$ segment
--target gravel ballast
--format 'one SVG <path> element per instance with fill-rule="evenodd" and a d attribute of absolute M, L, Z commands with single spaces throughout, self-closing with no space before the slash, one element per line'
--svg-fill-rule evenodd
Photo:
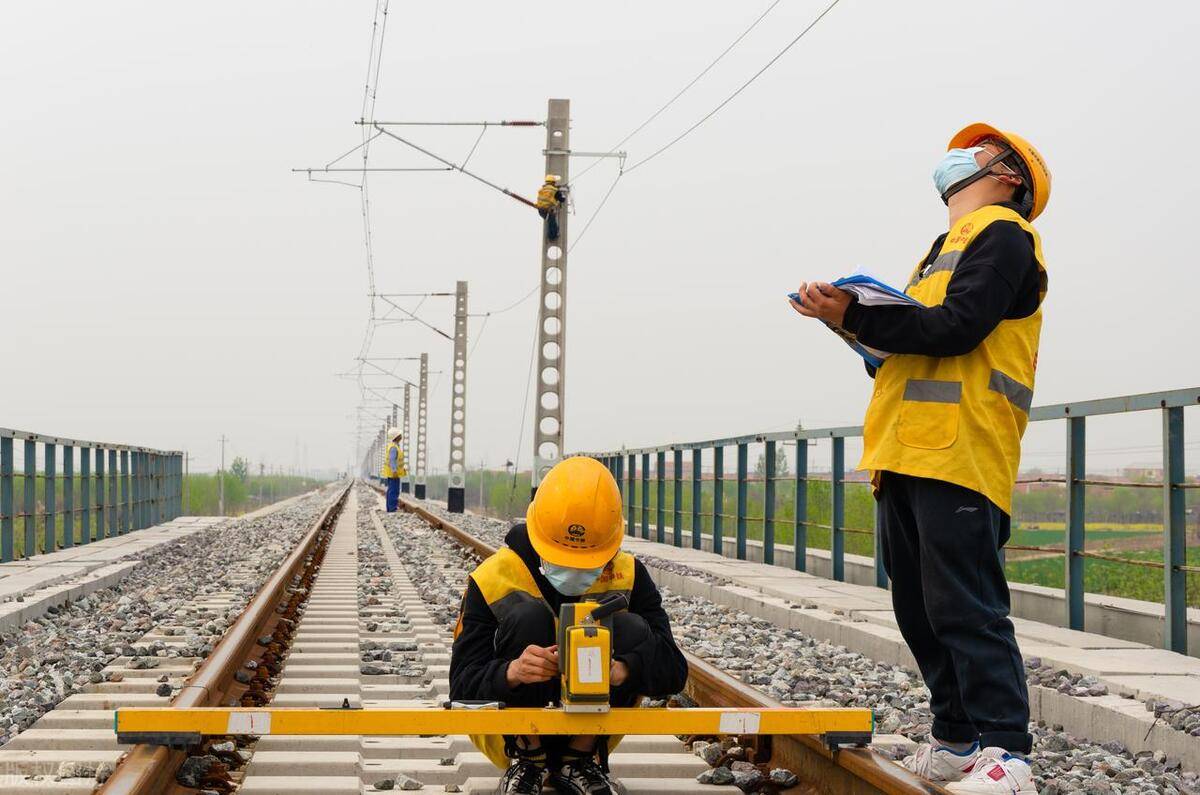
<path fill-rule="evenodd" d="M 328 488 L 256 519 L 234 519 L 140 554 L 138 565 L 115 586 L 94 592 L 66 606 L 51 608 L 47 614 L 0 638 L 0 747 L 68 696 L 83 691 L 87 684 L 105 681 L 104 667 L 120 656 L 130 657 L 134 668 L 155 668 L 164 658 L 204 657 L 252 596 L 314 522 L 334 492 Z M 190 605 L 210 593 L 238 593 L 242 603 L 235 609 L 214 611 Z M 167 635 L 183 637 L 183 646 L 169 646 L 160 641 L 144 644 L 138 640 L 157 626 Z"/>

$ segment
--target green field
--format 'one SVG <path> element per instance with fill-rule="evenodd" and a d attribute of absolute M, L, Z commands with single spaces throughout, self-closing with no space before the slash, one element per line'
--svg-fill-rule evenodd
<path fill-rule="evenodd" d="M 1161 569 L 1100 560 L 1084 560 L 1085 591 L 1157 602 L 1163 602 L 1165 572 Z M 1007 563 L 1006 571 L 1011 582 L 1027 583 L 1063 589 L 1065 580 L 1065 568 L 1063 558 L 1057 557 Z M 1187 578 L 1187 602 L 1189 606 L 1200 607 L 1200 578 L 1188 573 Z M 1121 552 L 1121 557 L 1162 563 L 1163 555 L 1159 550 Z M 1200 565 L 1200 549 L 1188 549 L 1186 562 L 1190 565 Z"/>
<path fill-rule="evenodd" d="M 229 472 L 224 474 L 226 515 L 235 516 L 312 489 L 321 484 L 314 479 L 280 475 L 246 476 L 244 480 Z M 214 474 L 191 474 L 186 478 L 185 491 L 187 502 L 182 512 L 186 515 L 214 515 L 218 513 L 218 477 Z M 26 548 L 25 479 L 22 474 L 13 477 L 14 510 L 12 540 L 15 558 L 24 557 Z M 90 476 L 87 513 L 89 536 L 93 540 L 100 537 L 97 530 L 97 502 L 101 494 L 108 500 L 111 485 L 115 485 L 118 504 L 121 499 L 121 481 L 107 474 L 102 477 Z M 34 486 L 32 518 L 34 547 L 38 552 L 46 551 L 46 480 L 40 473 L 32 482 Z M 74 507 L 72 525 L 74 544 L 83 543 L 83 491 L 82 478 L 74 477 L 71 495 Z M 55 524 L 55 548 L 61 548 L 65 543 L 63 507 L 65 503 L 64 478 L 54 480 Z M 110 508 L 105 513 L 105 536 L 110 535 L 110 523 L 120 521 L 120 508 Z"/>
<path fill-rule="evenodd" d="M 1061 529 L 1029 529 L 1019 528 L 1011 532 L 1010 544 L 1034 546 L 1065 546 L 1065 531 Z M 1085 535 L 1086 548 L 1094 548 L 1098 549 L 1108 546 L 1114 541 L 1121 539 L 1146 535 L 1145 531 L 1134 530 L 1100 529 L 1089 529 Z"/>
<path fill-rule="evenodd" d="M 1161 494 L 1142 494 L 1152 490 L 1118 489 L 1115 494 L 1088 494 L 1085 548 L 1136 558 L 1161 560 L 1160 550 L 1117 551 L 1121 541 L 1136 537 L 1152 537 L 1161 532 Z M 466 507 L 503 519 L 522 517 L 529 500 L 529 474 L 474 470 L 467 473 Z M 1063 508 L 1063 495 L 1042 492 L 1014 497 L 1014 529 L 1009 544 L 1032 546 L 1064 546 L 1063 522 L 1045 516 Z M 1085 562 L 1086 588 L 1090 591 L 1153 601 L 1162 601 L 1162 570 L 1103 561 L 1089 560 Z M 867 483 L 851 482 L 845 485 L 845 529 L 853 531 L 845 535 L 845 552 L 872 558 L 875 503 Z M 830 482 L 815 476 L 807 482 L 807 546 L 827 550 L 830 545 L 829 525 L 831 512 Z M 1034 560 L 1012 560 L 1007 567 L 1011 581 L 1063 588 L 1063 557 L 1056 556 Z M 787 477 L 775 483 L 775 543 L 780 546 L 793 546 L 797 481 Z M 737 539 L 737 483 L 727 458 L 722 491 L 722 529 L 725 548 L 731 550 Z M 762 540 L 764 528 L 765 485 L 760 478 L 746 483 L 746 529 L 748 538 Z M 712 532 L 715 482 L 710 478 L 701 482 L 700 527 L 703 533 Z M 630 495 L 627 481 L 621 483 L 627 505 L 633 503 L 633 531 L 642 536 L 643 485 L 640 472 Z M 690 546 L 692 522 L 692 481 L 684 480 L 681 497 L 683 543 Z M 674 506 L 674 481 L 667 479 L 663 491 L 665 538 L 671 541 Z M 652 477 L 646 490 L 647 525 L 657 524 L 658 482 Z M 445 499 L 445 476 L 432 476 L 428 482 L 430 498 Z M 1189 576 L 1189 603 L 1199 605 L 1200 580 Z M 1186 497 L 1196 516 L 1200 494 L 1192 490 Z M 1189 561 L 1200 562 L 1200 549 L 1189 550 Z M 1013 551 L 1012 558 L 1039 554 Z M 1140 493 L 1122 496 L 1120 491 Z"/>

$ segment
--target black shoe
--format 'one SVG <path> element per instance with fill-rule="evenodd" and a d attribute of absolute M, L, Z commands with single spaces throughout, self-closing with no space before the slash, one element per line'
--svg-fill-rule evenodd
<path fill-rule="evenodd" d="M 517 757 L 506 771 L 500 781 L 497 791 L 497 795 L 540 795 L 545 768 L 544 757 L 537 759 Z"/>
<path fill-rule="evenodd" d="M 562 760 L 561 766 L 552 769 L 546 783 L 562 795 L 617 795 L 622 791 L 610 776 L 592 756 L 585 757 L 568 757 Z"/>

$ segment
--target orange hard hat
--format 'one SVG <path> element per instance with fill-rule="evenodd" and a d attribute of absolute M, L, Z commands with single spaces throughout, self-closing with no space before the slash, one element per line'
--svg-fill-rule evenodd
<path fill-rule="evenodd" d="M 536 494 L 527 511 L 526 522 L 529 538 L 534 549 L 543 560 L 558 566 L 583 569 L 601 568 L 615 556 L 621 547 L 624 527 L 621 511 L 621 495 L 615 479 L 604 465 L 592 458 L 578 456 L 565 459 L 552 467 L 538 485 Z"/>
<path fill-rule="evenodd" d="M 1013 132 L 1000 130 L 986 123 L 972 123 L 963 128 L 952 137 L 947 148 L 951 149 L 971 147 L 986 139 L 996 139 L 1007 144 L 1021 160 L 1025 167 L 1025 174 L 1031 183 L 1027 188 L 1032 199 L 1027 219 L 1031 221 L 1038 217 L 1047 205 L 1050 196 L 1052 179 L 1050 170 L 1039 152 L 1027 139 Z"/>

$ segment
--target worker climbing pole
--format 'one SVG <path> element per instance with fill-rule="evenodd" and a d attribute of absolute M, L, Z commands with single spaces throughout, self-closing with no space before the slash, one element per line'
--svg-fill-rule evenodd
<path fill-rule="evenodd" d="M 550 99 L 546 125 L 547 135 L 545 152 L 547 181 L 539 195 L 539 206 L 547 186 L 553 186 L 554 206 L 552 210 L 539 208 L 545 219 L 541 244 L 541 272 L 537 355 L 538 359 L 534 439 L 534 465 L 532 475 L 532 492 L 536 490 L 542 478 L 562 458 L 564 404 L 565 312 L 567 249 L 567 214 L 563 205 L 569 188 L 569 99 Z M 551 183 L 550 176 L 558 177 Z"/>

